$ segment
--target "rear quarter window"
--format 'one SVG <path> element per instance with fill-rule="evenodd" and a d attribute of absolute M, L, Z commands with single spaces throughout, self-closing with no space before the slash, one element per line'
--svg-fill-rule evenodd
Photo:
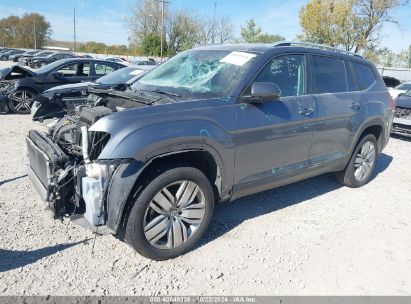
<path fill-rule="evenodd" d="M 356 90 L 362 91 L 367 89 L 371 87 L 376 81 L 375 75 L 369 66 L 363 64 L 352 62 L 351 63 L 355 78 L 355 86 Z"/>
<path fill-rule="evenodd" d="M 344 61 L 339 59 L 328 57 L 313 55 L 312 57 L 313 93 L 315 94 L 332 93 L 347 92 L 347 79 Z"/>

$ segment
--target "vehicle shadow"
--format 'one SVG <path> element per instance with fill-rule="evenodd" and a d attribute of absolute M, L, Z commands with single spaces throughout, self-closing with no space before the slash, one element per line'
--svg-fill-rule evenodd
<path fill-rule="evenodd" d="M 27 177 L 28 175 L 26 174 L 24 175 L 23 175 L 15 177 L 2 181 L 0 179 L 0 186 L 2 186 L 2 185 L 16 180 Z"/>
<path fill-rule="evenodd" d="M 343 187 L 342 185 L 338 183 L 332 174 L 326 174 L 285 186 L 277 188 L 239 199 L 231 203 L 222 203 L 215 206 L 213 218 L 207 231 L 204 237 L 198 246 L 198 248 L 216 239 L 230 231 L 245 221 L 257 217 L 274 212 L 319 196 Z M 375 179 L 378 175 L 387 169 L 392 161 L 392 157 L 382 153 L 379 157 L 376 164 L 376 168 L 371 179 Z"/>
<path fill-rule="evenodd" d="M 42 258 L 50 256 L 56 253 L 64 250 L 79 244 L 87 242 L 89 240 L 84 240 L 78 242 L 67 244 L 60 244 L 53 246 L 46 247 L 30 251 L 24 251 L 12 250 L 0 249 L 0 273 L 11 270 L 26 266 L 26 265 L 34 263 Z"/>

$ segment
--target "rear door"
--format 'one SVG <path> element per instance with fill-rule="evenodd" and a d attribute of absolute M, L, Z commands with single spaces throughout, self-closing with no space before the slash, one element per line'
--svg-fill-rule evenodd
<path fill-rule="evenodd" d="M 361 92 L 356 92 L 354 86 L 350 70 L 349 61 L 337 58 L 313 54 L 311 57 L 312 74 L 313 86 L 312 85 L 313 94 L 316 104 L 316 125 L 313 136 L 313 142 L 310 154 L 310 168 L 317 168 L 333 166 L 339 166 L 344 163 L 349 153 L 353 137 L 366 109 L 363 104 L 364 102 Z"/>
<path fill-rule="evenodd" d="M 257 75 L 253 82 L 272 82 L 280 87 L 282 94 L 279 100 L 267 101 L 261 104 L 237 103 L 236 108 L 237 124 L 234 184 L 235 185 L 233 197 L 240 196 L 270 188 L 276 183 L 298 176 L 302 176 L 306 171 L 312 137 L 311 124 L 314 118 L 315 105 L 312 96 L 307 95 L 307 54 L 287 54 L 275 57 L 269 61 L 263 69 Z M 250 95 L 251 83 L 242 95 Z"/>

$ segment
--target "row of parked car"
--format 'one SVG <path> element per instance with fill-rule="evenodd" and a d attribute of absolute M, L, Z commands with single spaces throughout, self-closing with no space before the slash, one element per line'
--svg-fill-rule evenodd
<path fill-rule="evenodd" d="M 10 61 L 17 62 L 19 65 L 28 66 L 32 68 L 39 68 L 51 63 L 62 59 L 71 58 L 75 58 L 79 57 L 84 58 L 93 58 L 89 55 L 83 55 L 79 56 L 72 53 L 66 52 L 62 52 L 38 50 L 24 50 L 20 49 L 0 48 L 0 60 L 3 61 L 9 60 Z M 120 57 L 106 57 L 105 60 L 122 64 L 126 65 L 130 65 L 155 66 L 158 64 L 154 59 L 150 58 L 147 60 L 141 60 L 129 61 L 124 58 Z"/>
<path fill-rule="evenodd" d="M 121 63 L 88 59 L 66 59 L 55 62 L 33 72 L 17 66 L 2 72 L 4 97 L 13 110 L 31 110 L 34 121 L 55 118 L 46 132 L 31 130 L 26 139 L 29 158 L 28 177 L 55 218 L 70 216 L 75 222 L 80 218 L 92 229 L 103 226 L 118 238 L 125 241 L 141 254 L 151 259 L 162 260 L 175 257 L 191 249 L 201 239 L 210 223 L 215 202 L 235 200 L 240 197 L 328 172 L 334 172 L 339 182 L 350 187 L 360 187 L 372 179 L 377 158 L 388 142 L 396 109 L 394 101 L 374 65 L 358 55 L 328 47 L 306 43 L 282 42 L 275 44 L 252 44 L 207 46 L 183 52 L 148 72 L 140 66 L 126 66 Z"/>

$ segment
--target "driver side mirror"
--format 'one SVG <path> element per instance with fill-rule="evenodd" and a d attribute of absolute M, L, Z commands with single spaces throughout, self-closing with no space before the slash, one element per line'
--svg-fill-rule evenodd
<path fill-rule="evenodd" d="M 281 96 L 281 89 L 275 84 L 271 82 L 254 82 L 251 87 L 251 95 L 249 96 L 244 96 L 242 97 L 242 101 L 252 103 L 262 103 L 266 101 L 271 101 L 279 99 Z"/>

